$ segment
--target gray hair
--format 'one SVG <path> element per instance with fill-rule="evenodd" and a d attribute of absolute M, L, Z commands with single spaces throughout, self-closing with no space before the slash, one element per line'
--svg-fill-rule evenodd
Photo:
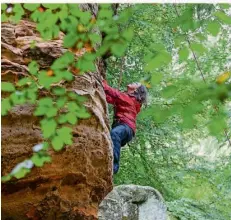
<path fill-rule="evenodd" d="M 144 85 L 140 85 L 142 86 L 139 86 L 135 92 L 133 94 L 136 99 L 142 104 L 147 105 L 147 99 L 148 93 L 147 89 Z"/>

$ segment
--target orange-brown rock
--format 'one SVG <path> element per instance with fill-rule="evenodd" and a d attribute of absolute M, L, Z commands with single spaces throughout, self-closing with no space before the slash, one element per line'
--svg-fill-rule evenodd
<path fill-rule="evenodd" d="M 80 95 L 85 95 L 88 99 L 85 104 L 88 110 L 92 114 L 91 118 L 84 120 L 80 120 L 73 130 L 73 145 L 67 147 L 58 153 L 51 151 L 52 159 L 52 163 L 46 164 L 41 168 L 32 168 L 32 172 L 24 178 L 19 180 L 13 179 L 12 181 L 2 184 L 2 219 L 16 219 L 20 220 L 27 219 L 75 219 L 79 220 L 84 219 L 97 219 L 97 213 L 98 205 L 106 195 L 112 188 L 112 154 L 106 103 L 102 86 L 96 79 L 100 75 L 103 70 L 100 62 L 97 62 L 98 70 L 93 73 L 88 73 L 82 76 L 74 75 L 75 79 L 68 87 Z M 2 81 L 8 81 L 13 82 L 19 78 L 28 74 L 28 63 L 32 60 L 36 60 L 39 64 L 41 68 L 48 69 L 54 59 L 60 56 L 66 51 L 62 46 L 62 40 L 63 34 L 60 33 L 59 39 L 47 42 L 43 42 L 35 28 L 35 24 L 28 21 L 22 21 L 16 25 L 8 23 L 2 23 L 1 32 L 2 30 Z M 6 116 L 2 117 L 2 175 L 9 173 L 15 165 L 32 155 L 32 147 L 37 144 L 42 142 L 42 138 L 39 123 L 40 118 L 33 116 L 34 106 L 27 104 L 21 106 L 17 106 Z M 29 45 L 35 40 L 35 47 L 32 49 Z"/>

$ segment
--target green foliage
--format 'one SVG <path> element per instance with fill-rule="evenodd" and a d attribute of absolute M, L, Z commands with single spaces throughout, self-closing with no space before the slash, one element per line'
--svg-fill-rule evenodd
<path fill-rule="evenodd" d="M 231 218 L 230 187 L 230 147 L 223 129 L 228 132 L 230 138 L 229 124 L 230 110 L 228 106 L 230 86 L 229 53 L 231 46 L 229 40 L 231 30 L 219 19 L 212 14 L 218 10 L 216 6 L 205 4 L 185 4 L 177 5 L 178 16 L 173 5 L 164 5 L 140 4 L 133 6 L 136 10 L 130 19 L 130 26 L 134 28 L 135 33 L 126 55 L 123 70 L 121 71 L 121 59 L 113 57 L 108 62 L 108 73 L 107 78 L 111 86 L 118 87 L 122 71 L 123 77 L 120 86 L 124 89 L 128 83 L 140 81 L 145 85 L 149 86 L 149 106 L 142 110 L 137 121 L 137 132 L 133 142 L 122 149 L 119 173 L 113 177 L 115 184 L 135 184 L 152 186 L 160 191 L 167 202 L 169 212 L 174 219 L 190 219 L 227 220 Z M 171 57 L 172 61 L 155 68 L 155 58 L 164 48 Z M 205 142 L 209 135 L 213 135 L 220 141 L 213 145 L 210 141 Z M 219 34 L 215 44 L 210 38 Z M 201 78 L 201 72 L 205 78 L 205 83 Z M 151 68 L 144 70 L 148 63 Z M 200 17 L 197 10 L 198 6 L 200 10 Z M 177 52 L 180 60 L 176 59 Z M 197 60 L 193 57 L 193 51 Z M 199 71 L 197 63 L 198 63 L 201 71 Z M 110 114 L 112 120 L 114 114 Z"/>
<path fill-rule="evenodd" d="M 55 120 L 53 119 L 43 119 L 41 122 L 41 128 L 43 135 L 44 138 L 48 138 L 55 134 L 56 128 L 57 128 L 57 124 Z"/>
<path fill-rule="evenodd" d="M 214 16 L 215 16 L 222 22 L 224 22 L 224 24 L 231 25 L 231 17 L 229 16 L 224 12 L 220 11 L 216 11 L 214 14 Z"/>
<path fill-rule="evenodd" d="M 45 162 L 51 162 L 51 159 L 49 155 L 36 153 L 37 154 L 35 154 L 31 157 L 31 161 L 33 162 L 36 167 L 41 167 L 43 166 Z"/>
<path fill-rule="evenodd" d="M 218 32 L 219 33 L 221 26 L 219 22 L 215 21 L 212 21 L 208 23 L 207 28 L 208 32 L 210 32 L 213 36 L 217 36 Z"/>
<path fill-rule="evenodd" d="M 182 61 L 184 61 L 188 59 L 189 53 L 188 47 L 184 47 L 180 49 L 179 54 L 179 59 Z"/>
<path fill-rule="evenodd" d="M 23 6 L 24 8 L 30 11 L 35 11 L 40 5 L 41 4 L 37 4 L 25 3 Z"/>
<path fill-rule="evenodd" d="M 39 116 L 44 142 L 33 147 L 34 153 L 31 158 L 20 163 L 7 175 L 2 177 L 2 181 L 9 181 L 13 178 L 23 178 L 34 166 L 39 167 L 52 160 L 48 154 L 48 149 L 52 148 L 56 151 L 61 151 L 65 146 L 73 144 L 72 127 L 81 119 L 89 118 L 90 114 L 83 105 L 86 99 L 67 89 L 70 83 L 75 78 L 70 70 L 76 68 L 80 74 L 95 70 L 95 60 L 111 51 L 112 55 L 108 63 L 107 77 L 111 84 L 117 87 L 122 72 L 122 88 L 132 81 L 140 81 L 149 88 L 150 98 L 150 104 L 140 115 L 138 119 L 138 131 L 135 138 L 135 142 L 130 144 L 129 148 L 122 149 L 121 167 L 119 174 L 115 178 L 115 184 L 129 183 L 154 186 L 163 194 L 172 215 L 180 219 L 230 219 L 230 161 L 227 157 L 227 153 L 222 153 L 222 145 L 217 146 L 215 153 L 221 155 L 212 161 L 206 158 L 206 153 L 202 154 L 193 152 L 193 148 L 200 141 L 210 134 L 215 136 L 225 143 L 224 132 L 229 126 L 230 112 L 225 103 L 230 99 L 229 67 L 227 62 L 230 51 L 230 18 L 226 10 L 230 5 L 219 5 L 218 9 L 212 5 L 194 4 L 169 5 L 165 4 L 138 4 L 129 6 L 125 4 L 120 6 L 118 13 L 115 17 L 110 4 L 101 4 L 97 19 L 93 19 L 89 12 L 81 10 L 77 4 L 42 4 L 44 10 L 38 10 L 41 4 L 13 4 L 12 13 L 7 13 L 7 5 L 2 3 L 2 21 L 12 21 L 17 22 L 24 16 L 36 22 L 38 31 L 44 40 L 50 40 L 59 36 L 59 30 L 65 32 L 63 43 L 67 50 L 61 57 L 56 59 L 50 67 L 42 70 L 37 62 L 33 61 L 28 65 L 29 75 L 21 79 L 15 84 L 8 82 L 2 82 L 2 89 L 4 96 L 2 100 L 2 115 L 6 115 L 15 105 L 30 103 L 35 105 L 34 116 Z M 208 35 L 216 36 L 220 34 L 217 44 L 210 43 Z M 207 80 L 205 84 L 201 79 L 201 71 Z M 212 151 L 211 143 L 207 143 L 208 149 Z M 175 59 L 176 52 L 179 56 L 179 60 Z M 103 38 L 99 32 L 104 33 Z M 197 57 L 191 56 L 192 52 Z"/>
<path fill-rule="evenodd" d="M 37 75 L 39 68 L 39 67 L 36 61 L 33 61 L 28 65 L 29 71 L 32 75 Z"/>
<path fill-rule="evenodd" d="M 11 92 L 15 91 L 15 88 L 13 84 L 9 82 L 1 82 L 1 90 L 5 92 Z"/>
<path fill-rule="evenodd" d="M 201 44 L 193 42 L 191 45 L 192 50 L 199 53 L 200 54 L 202 54 L 206 52 L 207 51 L 205 47 Z"/>
<path fill-rule="evenodd" d="M 78 119 L 86 119 L 91 116 L 83 104 L 86 99 L 74 93 L 66 90 L 66 85 L 75 78 L 71 71 L 75 67 L 81 75 L 89 71 L 96 71 L 95 61 L 107 51 L 100 48 L 105 48 L 118 56 L 122 56 L 125 52 L 129 42 L 132 40 L 133 34 L 132 27 L 119 32 L 119 25 L 129 19 L 131 12 L 128 13 L 124 12 L 117 19 L 113 19 L 113 13 L 111 5 L 101 5 L 96 19 L 92 15 L 89 11 L 83 11 L 78 4 L 37 4 L 25 3 L 23 4 L 14 4 L 10 7 L 2 3 L 2 21 L 6 22 L 8 21 L 19 22 L 21 18 L 30 19 L 36 23 L 36 29 L 44 40 L 51 40 L 59 36 L 60 29 L 65 32 L 65 36 L 63 40 L 63 46 L 69 49 L 63 55 L 55 60 L 49 68 L 45 69 L 40 69 L 39 63 L 35 60 L 31 61 L 28 66 L 29 75 L 21 79 L 16 83 L 6 82 L 2 82 L 2 92 L 9 95 L 2 100 L 2 115 L 6 115 L 15 105 L 21 105 L 26 103 L 30 103 L 35 105 L 34 115 L 39 117 L 43 137 L 46 144 L 34 145 L 35 153 L 29 161 L 35 166 L 40 167 L 52 159 L 46 153 L 51 146 L 56 151 L 62 150 L 67 145 L 72 145 L 72 126 L 78 122 Z M 2 181 L 8 181 L 13 177 L 22 178 L 29 172 L 32 167 L 27 167 L 24 161 L 9 174 L 4 177 Z M 98 31 L 105 32 L 106 35 L 103 40 L 101 35 Z M 36 42 L 33 42 L 32 47 L 36 50 Z M 99 48 L 95 53 L 95 47 Z M 40 95 L 45 93 L 46 97 Z"/>
<path fill-rule="evenodd" d="M 11 106 L 12 108 L 11 103 L 9 98 L 6 98 L 2 100 L 1 105 L 1 114 L 2 116 L 6 115 L 11 108 Z"/>

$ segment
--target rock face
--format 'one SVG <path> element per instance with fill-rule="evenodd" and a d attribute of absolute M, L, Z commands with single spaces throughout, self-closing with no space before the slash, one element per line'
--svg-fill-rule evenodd
<path fill-rule="evenodd" d="M 52 163 L 44 165 L 42 168 L 33 168 L 31 173 L 24 178 L 19 180 L 15 179 L 9 182 L 2 184 L 2 219 L 16 219 L 20 220 L 27 219 L 97 219 L 97 215 L 98 205 L 112 188 L 112 154 L 106 101 L 103 89 L 96 79 L 103 72 L 100 63 L 97 63 L 98 71 L 93 73 L 88 73 L 82 76 L 75 76 L 75 80 L 67 87 L 81 95 L 87 96 L 86 107 L 91 114 L 91 118 L 86 120 L 79 120 L 77 125 L 73 129 L 74 142 L 72 146 L 68 146 L 58 153 L 51 151 Z M 35 24 L 28 21 L 22 21 L 16 25 L 8 23 L 2 23 L 1 32 L 2 41 L 1 44 L 2 48 L 1 61 L 2 81 L 8 81 L 13 83 L 22 77 L 28 74 L 27 64 L 32 60 L 36 60 L 42 69 L 46 69 L 51 65 L 55 58 L 59 57 L 66 51 L 62 46 L 62 41 L 63 35 L 61 32 L 58 39 L 47 42 L 43 42 L 35 28 Z M 32 155 L 32 147 L 37 144 L 42 142 L 41 132 L 39 128 L 39 118 L 33 115 L 34 106 L 27 104 L 21 106 L 17 106 L 6 116 L 2 117 L 2 175 L 9 173 L 16 165 Z M 33 41 L 36 45 L 34 49 L 29 46 Z"/>
<path fill-rule="evenodd" d="M 115 187 L 112 192 L 109 193 L 104 200 L 100 203 L 98 215 L 99 220 L 167 220 L 167 210 L 165 204 L 164 206 L 164 201 L 161 195 L 158 191 L 151 187 L 146 186 L 128 185 L 121 185 Z"/>

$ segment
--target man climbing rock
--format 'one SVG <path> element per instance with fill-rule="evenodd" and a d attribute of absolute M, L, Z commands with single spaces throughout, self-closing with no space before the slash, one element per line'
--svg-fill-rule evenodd
<path fill-rule="evenodd" d="M 130 141 L 131 141 L 135 134 L 136 130 L 136 118 L 138 113 L 140 112 L 141 106 L 147 102 L 147 90 L 145 86 L 140 83 L 134 83 L 127 85 L 127 92 L 122 92 L 109 86 L 105 80 L 103 80 L 103 85 L 106 96 L 107 103 L 114 105 L 114 120 L 112 126 L 111 132 L 111 136 L 113 144 L 113 155 L 114 159 L 113 164 L 113 173 L 116 174 L 119 169 L 120 151 L 122 146 L 126 145 Z"/>

